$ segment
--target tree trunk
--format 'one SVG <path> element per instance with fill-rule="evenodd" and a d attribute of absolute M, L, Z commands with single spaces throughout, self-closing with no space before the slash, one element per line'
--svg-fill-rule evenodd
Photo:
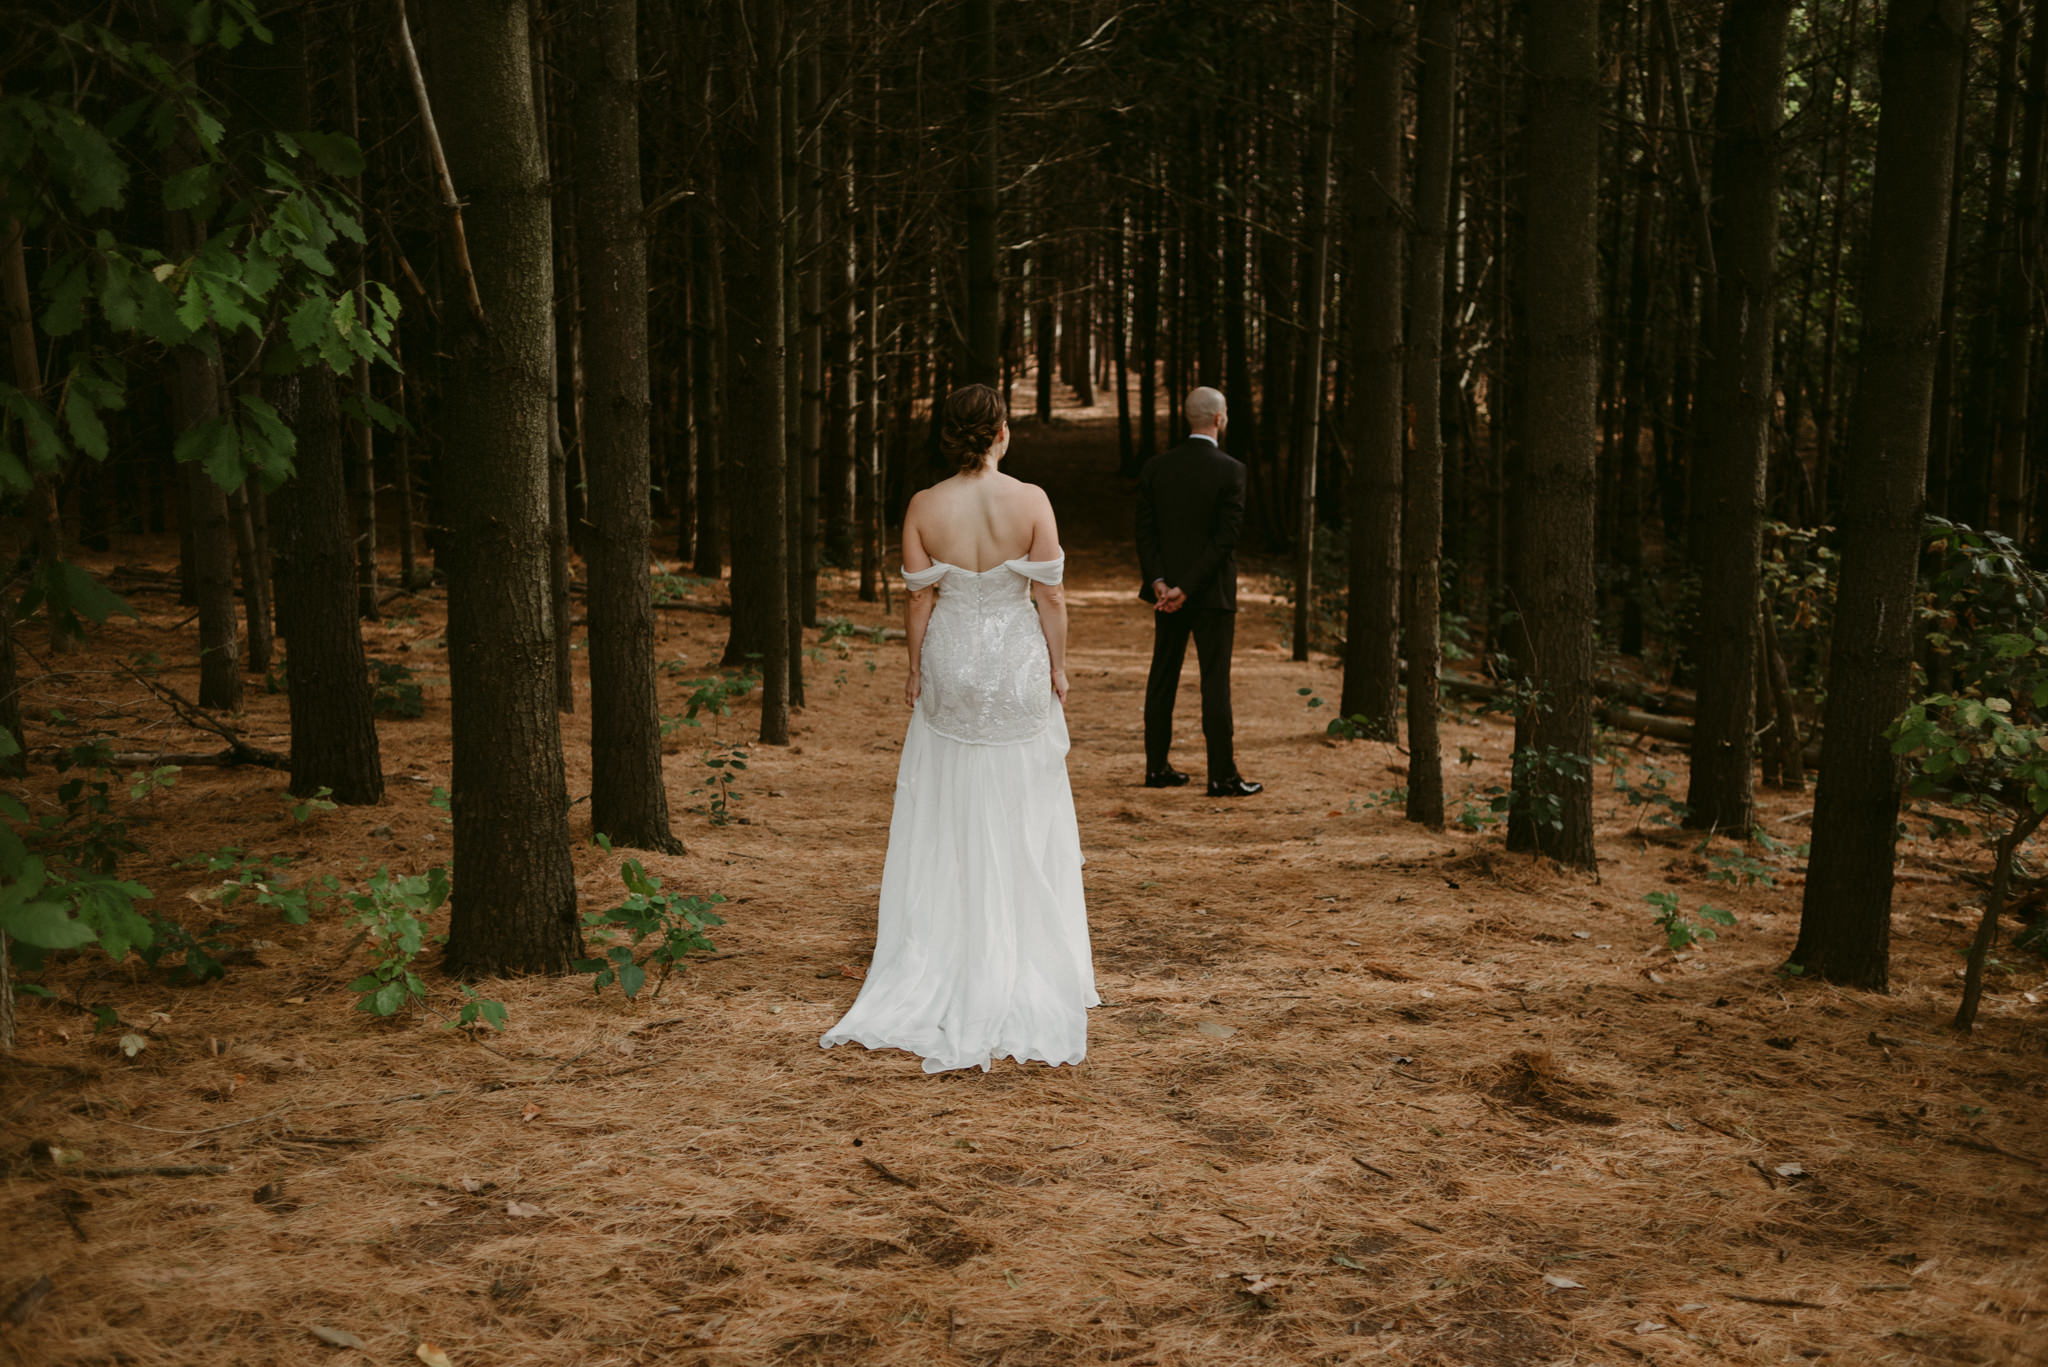
<path fill-rule="evenodd" d="M 1774 615 L 1766 602 L 1759 607 L 1763 668 L 1760 672 L 1767 686 L 1773 709 L 1772 746 L 1778 751 L 1777 766 L 1779 786 L 1792 790 L 1804 788 L 1804 743 L 1801 737 L 1788 669 L 1780 646 Z"/>
<path fill-rule="evenodd" d="M 1157 417 L 1160 246 L 1156 195 L 1147 195 L 1144 224 L 1138 239 L 1138 275 L 1136 297 L 1137 363 L 1139 375 L 1138 417 L 1135 455 L 1128 473 L 1134 476 L 1158 450 Z"/>
<path fill-rule="evenodd" d="M 1115 227 L 1115 247 L 1110 298 L 1111 342 L 1118 422 L 1119 472 L 1127 477 L 1135 474 L 1139 466 L 1133 428 L 1128 377 L 1129 353 L 1128 321 L 1129 225 L 1120 209 Z"/>
<path fill-rule="evenodd" d="M 448 499 L 448 662 L 453 695 L 454 890 L 445 964 L 455 975 L 565 971 L 582 950 L 567 824 L 568 800 L 551 668 L 557 623 L 551 614 L 548 551 L 549 338 L 554 290 L 548 187 L 536 131 L 526 6 L 518 0 L 427 0 L 449 169 L 464 198 L 483 324 L 452 323 L 441 423 Z"/>
<path fill-rule="evenodd" d="M 2044 116 L 2048 116 L 2048 20 L 2037 3 L 2033 8 L 2022 125 L 2020 174 L 2015 203 L 2014 247 L 2002 273 L 2007 283 L 2000 291 L 1998 366 L 1999 414 L 1993 485 L 1993 527 L 2016 542 L 2024 543 L 2030 490 L 2026 466 L 2034 324 L 2042 297 L 2040 281 L 2043 196 Z"/>
<path fill-rule="evenodd" d="M 1954 1029 L 1966 1033 L 1972 1032 L 1981 999 L 1984 968 L 1997 936 L 1999 924 L 2009 897 L 2014 862 L 2018 851 L 2042 824 L 2045 814 L 2039 811 L 2024 811 L 2015 818 L 2011 828 L 1995 842 L 1994 870 L 1980 923 L 1967 957 L 1964 992 L 1953 1022 Z"/>
<path fill-rule="evenodd" d="M 883 491 L 881 386 L 882 380 L 879 288 L 877 264 L 880 241 L 878 212 L 871 202 L 865 215 L 865 250 L 861 258 L 859 392 L 855 439 L 855 498 L 858 526 L 859 560 L 859 601 L 874 602 L 880 596 L 884 573 L 881 563 L 883 531 L 881 513 Z"/>
<path fill-rule="evenodd" d="M 350 424 L 350 489 L 354 520 L 359 612 L 365 620 L 376 621 L 381 618 L 377 559 L 377 526 L 374 427 L 364 407 Z M 349 135 L 362 142 L 356 47 L 344 34 L 342 71 L 343 101 Z M 351 244 L 346 253 L 353 275 L 354 307 L 357 327 L 367 327 L 367 245 Z M 355 397 L 362 402 L 371 398 L 371 371 L 367 358 L 358 357 L 353 370 Z M 347 183 L 352 198 L 362 203 L 362 182 L 359 177 Z"/>
<path fill-rule="evenodd" d="M 790 699 L 784 323 L 781 146 L 781 0 L 748 0 L 753 63 L 735 62 L 734 79 L 750 86 L 753 117 L 737 120 L 722 149 L 721 188 L 733 218 L 732 270 L 723 274 L 729 347 L 726 358 L 725 453 L 732 476 L 732 628 L 724 663 L 757 666 L 763 675 L 760 741 L 770 744 L 788 744 Z"/>
<path fill-rule="evenodd" d="M 1035 356 L 1035 415 L 1041 423 L 1049 422 L 1052 416 L 1055 381 L 1055 362 L 1057 334 L 1051 247 L 1049 243 L 1041 243 L 1032 264 L 1031 292 L 1034 297 L 1032 313 L 1033 337 Z"/>
<path fill-rule="evenodd" d="M 1404 463 L 1402 266 L 1406 213 L 1402 200 L 1403 72 L 1409 35 L 1402 26 L 1404 6 L 1397 0 L 1361 0 L 1357 25 L 1357 58 L 1353 102 L 1353 172 L 1350 178 L 1349 268 L 1344 290 L 1348 336 L 1347 359 L 1355 385 L 1348 407 L 1348 606 L 1340 712 L 1345 718 L 1362 718 L 1366 738 L 1388 741 L 1396 739 L 1400 706 L 1399 606 L 1404 555 L 1401 524 Z"/>
<path fill-rule="evenodd" d="M 361 805 L 377 804 L 383 794 L 383 778 L 368 668 L 362 642 L 355 570 L 353 522 L 348 501 L 343 426 L 338 406 L 336 375 L 318 364 L 297 376 L 295 410 L 291 413 L 297 448 L 294 477 L 271 496 L 277 537 L 280 595 L 289 597 L 290 792 L 308 798 L 326 788 L 337 802 Z"/>
<path fill-rule="evenodd" d="M 1330 196 L 1336 110 L 1336 68 L 1338 7 L 1332 2 L 1307 209 L 1311 254 L 1303 315 L 1304 342 L 1295 421 L 1297 528 L 1295 543 L 1295 577 L 1292 628 L 1292 659 L 1307 660 L 1313 628 L 1313 589 L 1319 426 L 1324 394 L 1324 321 L 1331 251 Z"/>
<path fill-rule="evenodd" d="M 785 145 L 791 149 L 796 184 L 795 249 L 797 336 L 800 340 L 801 371 L 792 377 L 798 391 L 798 459 L 790 472 L 794 479 L 792 524 L 795 546 L 790 563 L 799 576 L 793 597 L 792 670 L 801 670 L 801 628 L 817 626 L 817 583 L 819 570 L 820 486 L 825 436 L 825 369 L 823 199 L 817 149 L 824 134 L 820 123 L 820 60 L 815 42 L 797 60 L 799 72 L 795 87 L 797 116 L 785 130 Z M 810 157 L 798 160 L 796 148 L 801 128 L 810 127 Z M 802 705 L 801 684 L 795 684 L 794 703 Z"/>
<path fill-rule="evenodd" d="M 806 256 L 805 227 L 798 163 L 799 79 L 784 70 L 780 127 L 783 200 L 783 283 L 785 358 L 785 454 L 784 467 L 786 634 L 785 666 L 790 707 L 805 707 L 803 641 L 806 565 L 811 559 L 805 531 L 804 510 L 810 486 L 806 476 L 812 465 L 806 374 L 802 301 L 805 275 L 798 271 Z M 791 40 L 791 49 L 801 46 L 800 34 Z"/>
<path fill-rule="evenodd" d="M 585 533 L 590 700 L 591 822 L 616 845 L 679 854 L 683 847 L 670 831 L 655 683 L 655 637 L 649 568 L 652 557 L 649 470 L 649 359 L 646 244 L 640 174 L 636 0 L 582 0 L 566 28 L 575 78 L 569 113 L 577 150 L 576 235 L 585 309 L 583 321 L 585 384 L 584 444 L 590 524 Z"/>
<path fill-rule="evenodd" d="M 1812 477 L 1815 525 L 1830 525 L 1836 397 L 1835 384 L 1840 325 L 1845 228 L 1850 168 L 1856 160 L 1852 144 L 1856 98 L 1854 83 L 1858 22 L 1863 0 L 1849 0 L 1846 31 L 1840 43 L 1843 143 L 1835 164 L 1835 178 L 1831 197 L 1829 266 L 1825 290 L 1827 304 L 1824 317 L 1821 373 L 1815 411 L 1816 435 Z"/>
<path fill-rule="evenodd" d="M 1640 657 L 1644 649 L 1644 598 L 1652 590 L 1643 580 L 1642 456 L 1641 451 L 1642 421 L 1648 395 L 1650 306 L 1657 267 L 1653 237 L 1660 182 L 1657 170 L 1658 141 L 1663 114 L 1664 77 L 1661 45 L 1650 44 L 1649 73 L 1644 83 L 1643 146 L 1638 154 L 1622 382 L 1622 422 L 1617 464 L 1615 561 L 1622 602 L 1620 649 L 1625 656 Z"/>
<path fill-rule="evenodd" d="M 1001 334 L 1001 295 L 997 243 L 998 195 L 998 140 L 995 0 L 966 0 L 962 7 L 965 54 L 965 122 L 964 193 L 966 232 L 966 321 L 960 381 L 997 385 Z M 1042 386 L 1050 377 L 1040 376 Z"/>
<path fill-rule="evenodd" d="M 1449 213 L 1456 111 L 1457 64 L 1461 0 L 1421 0 L 1418 41 L 1421 63 L 1416 108 L 1415 172 L 1407 289 L 1409 330 L 1404 380 L 1410 432 L 1403 478 L 1402 552 L 1407 663 L 1408 819 L 1436 830 L 1444 825 L 1441 754 L 1438 730 L 1438 676 L 1440 668 L 1440 591 L 1443 478 L 1442 418 L 1444 281 L 1450 237 Z"/>
<path fill-rule="evenodd" d="M 1573 867 L 1595 866 L 1591 794 L 1593 624 L 1597 603 L 1592 558 L 1595 512 L 1597 320 L 1597 193 L 1600 119 L 1597 0 L 1551 0 L 1526 26 L 1526 267 L 1518 272 L 1522 319 L 1522 376 L 1514 399 L 1522 421 L 1522 485 L 1514 501 L 1512 604 L 1519 612 L 1520 667 L 1535 693 L 1518 718 L 1508 847 L 1548 854 Z"/>
<path fill-rule="evenodd" d="M 853 149 L 850 142 L 841 151 L 839 168 L 830 183 L 837 220 L 829 248 L 834 269 L 830 340 L 830 381 L 826 409 L 826 434 L 820 471 L 822 561 L 837 568 L 855 563 L 855 507 L 858 498 L 856 460 L 856 377 L 855 360 L 860 292 L 860 267 L 855 223 L 858 207 L 854 200 Z M 815 598 L 811 618 L 816 620 Z"/>
<path fill-rule="evenodd" d="M 551 119 L 548 76 L 552 66 L 544 35 L 534 34 L 535 56 L 530 69 L 542 175 L 550 193 L 551 253 L 555 264 L 552 324 L 549 330 L 547 451 L 549 596 L 551 620 L 556 624 L 552 641 L 554 686 L 557 710 L 572 715 L 576 708 L 572 650 L 571 549 L 581 529 L 574 528 L 568 444 L 563 434 L 565 417 L 575 419 L 578 443 L 584 437 L 577 397 L 581 390 L 575 373 L 577 332 L 581 319 L 577 308 L 574 216 L 569 189 L 573 159 L 550 150 L 550 132 L 558 136 L 562 150 L 570 146 L 568 123 Z M 528 0 L 530 15 L 538 12 L 538 0 Z"/>
<path fill-rule="evenodd" d="M 273 650 L 272 618 L 268 579 L 257 535 L 254 498 L 260 495 L 260 486 L 246 482 L 229 497 L 228 509 L 243 592 L 243 616 L 247 627 L 248 667 L 253 672 L 262 673 L 270 667 Z"/>
<path fill-rule="evenodd" d="M 1703 537 L 1694 548 L 1702 571 L 1699 627 L 1694 649 L 1699 672 L 1697 725 L 1692 746 L 1686 827 L 1745 836 L 1755 821 L 1753 766 L 1762 538 L 1770 425 L 1775 405 L 1773 374 L 1779 206 L 1779 148 L 1787 27 L 1794 0 L 1732 0 L 1725 11 L 1716 102 L 1714 257 L 1718 270 L 1710 283 L 1718 295 L 1706 340 L 1692 506 Z"/>
<path fill-rule="evenodd" d="M 697 273 L 696 294 L 704 306 L 694 323 L 698 330 L 693 351 L 694 372 L 692 390 L 697 431 L 697 524 L 692 572 L 698 577 L 714 581 L 722 578 L 725 561 L 720 515 L 725 503 L 722 462 L 726 448 L 722 438 L 720 382 L 727 343 L 724 287 L 722 233 L 716 212 L 700 205 L 691 211 L 691 231 L 697 240 L 692 262 Z M 707 183 L 706 190 L 715 193 L 714 186 Z"/>
<path fill-rule="evenodd" d="M 1914 642 L 1913 606 L 1920 541 L 1929 410 L 1942 282 L 1955 120 L 1959 117 L 1959 73 L 1968 34 L 1964 0 L 1888 0 L 1880 69 L 1880 120 L 1868 274 L 1860 299 L 1863 328 L 1850 434 L 1855 478 L 1848 481 L 1822 754 L 1800 935 L 1791 959 L 1807 973 L 1847 985 L 1883 990 L 1887 986 L 1893 863 L 1902 777 L 1885 731 L 1908 703 Z"/>
<path fill-rule="evenodd" d="M 234 546 L 225 493 L 196 458 L 184 464 L 185 522 L 191 532 L 193 585 L 199 620 L 200 667 L 199 706 L 222 710 L 239 710 L 242 699 L 241 663 L 234 575 Z M 177 348 L 171 356 L 173 424 L 180 435 L 220 419 L 221 371 L 213 354 L 195 343 Z M 172 261 L 190 260 L 204 238 L 204 228 L 183 212 L 168 215 L 167 243 Z M 168 170 L 175 173 L 197 163 L 196 135 L 188 130 L 180 132 L 169 149 Z M 173 43 L 173 59 L 189 70 L 191 60 L 189 48 Z"/>

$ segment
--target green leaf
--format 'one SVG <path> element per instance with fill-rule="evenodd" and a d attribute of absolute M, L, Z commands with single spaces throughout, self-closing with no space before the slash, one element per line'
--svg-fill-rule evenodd
<path fill-rule="evenodd" d="M 241 461 L 239 437 L 233 425 L 223 418 L 211 418 L 181 433 L 174 445 L 173 458 L 181 463 L 198 461 L 217 485 L 230 493 L 240 486 L 247 475 Z"/>
<path fill-rule="evenodd" d="M 64 904 L 50 901 L 30 901 L 15 905 L 0 905 L 0 931 L 17 940 L 48 950 L 72 949 L 92 943 L 98 938 L 89 925 L 72 915 Z"/>
<path fill-rule="evenodd" d="M 53 111 L 50 129 L 54 142 L 44 148 L 56 176 L 67 184 L 75 209 L 83 217 L 120 206 L 128 172 L 104 134 L 85 119 L 69 111 Z"/>
<path fill-rule="evenodd" d="M 366 165 L 364 154 L 355 139 L 339 133 L 308 131 L 292 134 L 294 141 L 309 154 L 322 171 L 342 179 L 349 179 L 362 175 Z"/>
<path fill-rule="evenodd" d="M 395 980 L 384 984 L 373 996 L 371 1009 L 373 1013 L 383 1016 L 394 1015 L 404 1006 L 406 998 L 406 988 L 404 982 Z"/>
<path fill-rule="evenodd" d="M 108 454 L 108 439 L 104 424 L 90 402 L 74 390 L 64 405 L 65 422 L 75 446 L 96 461 L 104 461 Z"/>
<path fill-rule="evenodd" d="M 172 174 L 165 179 L 163 187 L 163 204 L 166 211 L 181 212 L 194 210 L 207 199 L 212 184 L 213 168 L 205 163 Z"/>
<path fill-rule="evenodd" d="M 638 993 L 646 982 L 646 971 L 637 964 L 628 962 L 619 966 L 618 973 L 619 983 L 626 996 L 630 999 L 636 998 Z"/>
<path fill-rule="evenodd" d="M 44 331 L 53 336 L 68 335 L 84 325 L 84 301 L 90 289 L 90 274 L 83 258 L 73 255 L 52 268 L 42 280 L 43 291 L 50 301 L 40 321 Z"/>

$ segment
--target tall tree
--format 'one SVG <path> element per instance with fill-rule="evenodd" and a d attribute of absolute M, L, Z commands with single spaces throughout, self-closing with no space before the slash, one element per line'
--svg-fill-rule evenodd
<path fill-rule="evenodd" d="M 735 485 L 729 507 L 732 524 L 732 631 L 725 656 L 728 664 L 758 663 L 763 676 L 762 743 L 787 744 L 790 724 L 790 609 L 785 368 L 786 358 L 781 154 L 783 97 L 782 0 L 748 0 L 742 32 L 733 34 L 731 72 L 742 97 L 722 147 L 721 188 L 731 206 L 732 241 L 726 249 L 731 269 L 724 274 L 726 347 L 723 452 Z"/>
<path fill-rule="evenodd" d="M 1001 284 L 997 241 L 998 197 L 998 135 L 995 0 L 965 0 L 962 10 L 965 57 L 965 130 L 964 187 L 966 234 L 966 307 L 962 382 L 996 385 L 1000 382 L 1001 318 Z M 1050 380 L 1040 376 L 1042 387 Z"/>
<path fill-rule="evenodd" d="M 191 530 L 193 572 L 199 619 L 200 667 L 199 706 L 225 710 L 240 709 L 242 697 L 241 658 L 234 575 L 235 548 L 225 492 L 208 471 L 196 441 L 181 443 L 185 495 L 183 523 Z M 198 436 L 221 416 L 222 377 L 217 338 L 204 329 L 191 342 L 175 349 L 170 361 L 173 420 L 178 433 Z M 196 208 L 168 215 L 166 238 L 172 262 L 192 261 L 207 234 Z M 189 171 L 200 163 L 196 132 L 182 126 L 169 145 L 166 170 L 171 177 Z M 176 41 L 165 48 L 184 79 L 191 79 L 195 63 L 190 45 Z"/>
<path fill-rule="evenodd" d="M 1408 819 L 1434 829 L 1443 826 L 1441 754 L 1438 730 L 1438 673 L 1440 666 L 1440 589 L 1444 469 L 1441 404 L 1445 373 L 1443 339 L 1446 261 L 1450 243 L 1450 208 L 1461 0 L 1420 0 L 1418 40 L 1421 62 L 1416 109 L 1415 167 L 1407 283 L 1408 339 L 1404 385 L 1410 428 L 1403 479 L 1402 564 L 1404 593 L 1402 615 L 1407 654 Z"/>
<path fill-rule="evenodd" d="M 1366 736 L 1386 741 L 1396 737 L 1399 708 L 1399 605 L 1402 558 L 1403 400 L 1402 267 L 1406 218 L 1402 200 L 1403 68 L 1408 36 L 1401 23 L 1405 6 L 1398 0 L 1364 0 L 1359 6 L 1353 120 L 1354 167 L 1350 179 L 1349 267 L 1344 290 L 1348 316 L 1347 357 L 1352 384 L 1347 408 L 1351 470 L 1347 484 L 1349 585 L 1341 712 L 1347 718 L 1363 717 Z"/>
<path fill-rule="evenodd" d="M 1510 505 L 1515 525 L 1511 585 L 1519 667 L 1529 687 L 1517 719 L 1508 846 L 1548 854 L 1571 866 L 1595 864 L 1591 795 L 1595 503 L 1598 237 L 1597 218 L 1601 105 L 1598 57 L 1598 0 L 1541 0 L 1529 11 L 1526 32 L 1526 120 L 1525 258 L 1516 271 L 1523 326 L 1516 403 L 1521 419 L 1522 481 Z"/>
<path fill-rule="evenodd" d="M 1831 637 L 1828 698 L 1801 929 L 1791 960 L 1806 972 L 1844 985 L 1880 989 L 1887 987 L 1891 897 L 1901 774 L 1886 731 L 1908 704 L 1914 651 L 1913 606 L 1922 524 L 1926 452 L 1949 217 L 1947 212 L 1969 18 L 1964 0 L 1888 0 L 1879 75 L 1881 109 L 1867 276 L 1859 299 L 1863 323 L 1849 434 L 1854 478 L 1847 481 L 1836 618 Z"/>
<path fill-rule="evenodd" d="M 426 0 L 428 36 L 450 180 L 460 188 L 477 316 L 465 318 L 450 309 L 440 478 L 458 495 L 445 501 L 450 536 L 443 560 L 449 584 L 448 658 L 452 691 L 454 886 L 446 962 L 458 974 L 565 971 L 582 950 L 566 821 L 568 801 L 552 671 L 554 632 L 549 586 L 548 396 L 554 272 L 548 194 L 535 122 L 527 7 L 523 0 Z"/>
<path fill-rule="evenodd" d="M 1324 398 L 1324 336 L 1332 235 L 1330 219 L 1331 180 L 1336 116 L 1337 7 L 1332 0 L 1307 207 L 1310 250 L 1303 319 L 1303 348 L 1296 400 L 1294 451 L 1297 464 L 1296 494 L 1298 515 L 1296 534 L 1292 658 L 1306 661 L 1314 624 L 1313 591 L 1316 526 L 1316 492 L 1320 424 Z"/>
<path fill-rule="evenodd" d="M 618 845 L 676 853 L 682 846 L 671 832 L 662 766 L 661 727 L 655 688 L 649 469 L 649 363 L 646 244 L 640 174 L 636 0 L 582 0 L 566 29 L 575 81 L 569 116 L 577 149 L 576 236 L 584 308 L 582 352 L 586 391 L 583 438 L 589 516 L 583 544 L 588 580 L 588 649 L 591 693 L 591 825 Z"/>
<path fill-rule="evenodd" d="M 1780 141 L 1787 26 L 1794 0 L 1729 0 L 1721 31 L 1712 180 L 1714 277 L 1705 286 L 1716 294 L 1701 386 L 1692 498 L 1700 528 L 1701 595 L 1697 642 L 1698 708 L 1691 753 L 1687 826 L 1746 837 L 1754 821 L 1754 735 L 1756 723 L 1762 540 L 1769 436 L 1777 399 L 1773 373 L 1779 213 Z"/>
<path fill-rule="evenodd" d="M 294 477 L 270 497 L 278 545 L 277 588 L 289 627 L 290 792 L 303 798 L 326 791 L 341 803 L 373 804 L 381 800 L 384 788 L 368 668 L 361 637 L 352 516 L 346 488 L 344 434 L 334 373 L 318 365 L 282 382 L 279 406 L 293 423 L 297 448 Z"/>

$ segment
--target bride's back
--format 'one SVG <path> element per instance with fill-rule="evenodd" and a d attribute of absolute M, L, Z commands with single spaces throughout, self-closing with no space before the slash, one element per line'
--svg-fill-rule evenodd
<path fill-rule="evenodd" d="M 1033 554 L 1042 521 L 1050 509 L 1042 489 L 996 471 L 956 475 L 921 492 L 914 513 L 917 534 L 926 554 L 933 560 L 979 573 Z"/>

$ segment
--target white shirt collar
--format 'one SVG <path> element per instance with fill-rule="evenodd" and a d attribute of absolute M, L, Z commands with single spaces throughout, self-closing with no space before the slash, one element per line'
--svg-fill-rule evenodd
<path fill-rule="evenodd" d="M 1190 438 L 1208 442 L 1214 446 L 1220 446 L 1215 437 L 1204 433 L 1190 433 Z"/>

